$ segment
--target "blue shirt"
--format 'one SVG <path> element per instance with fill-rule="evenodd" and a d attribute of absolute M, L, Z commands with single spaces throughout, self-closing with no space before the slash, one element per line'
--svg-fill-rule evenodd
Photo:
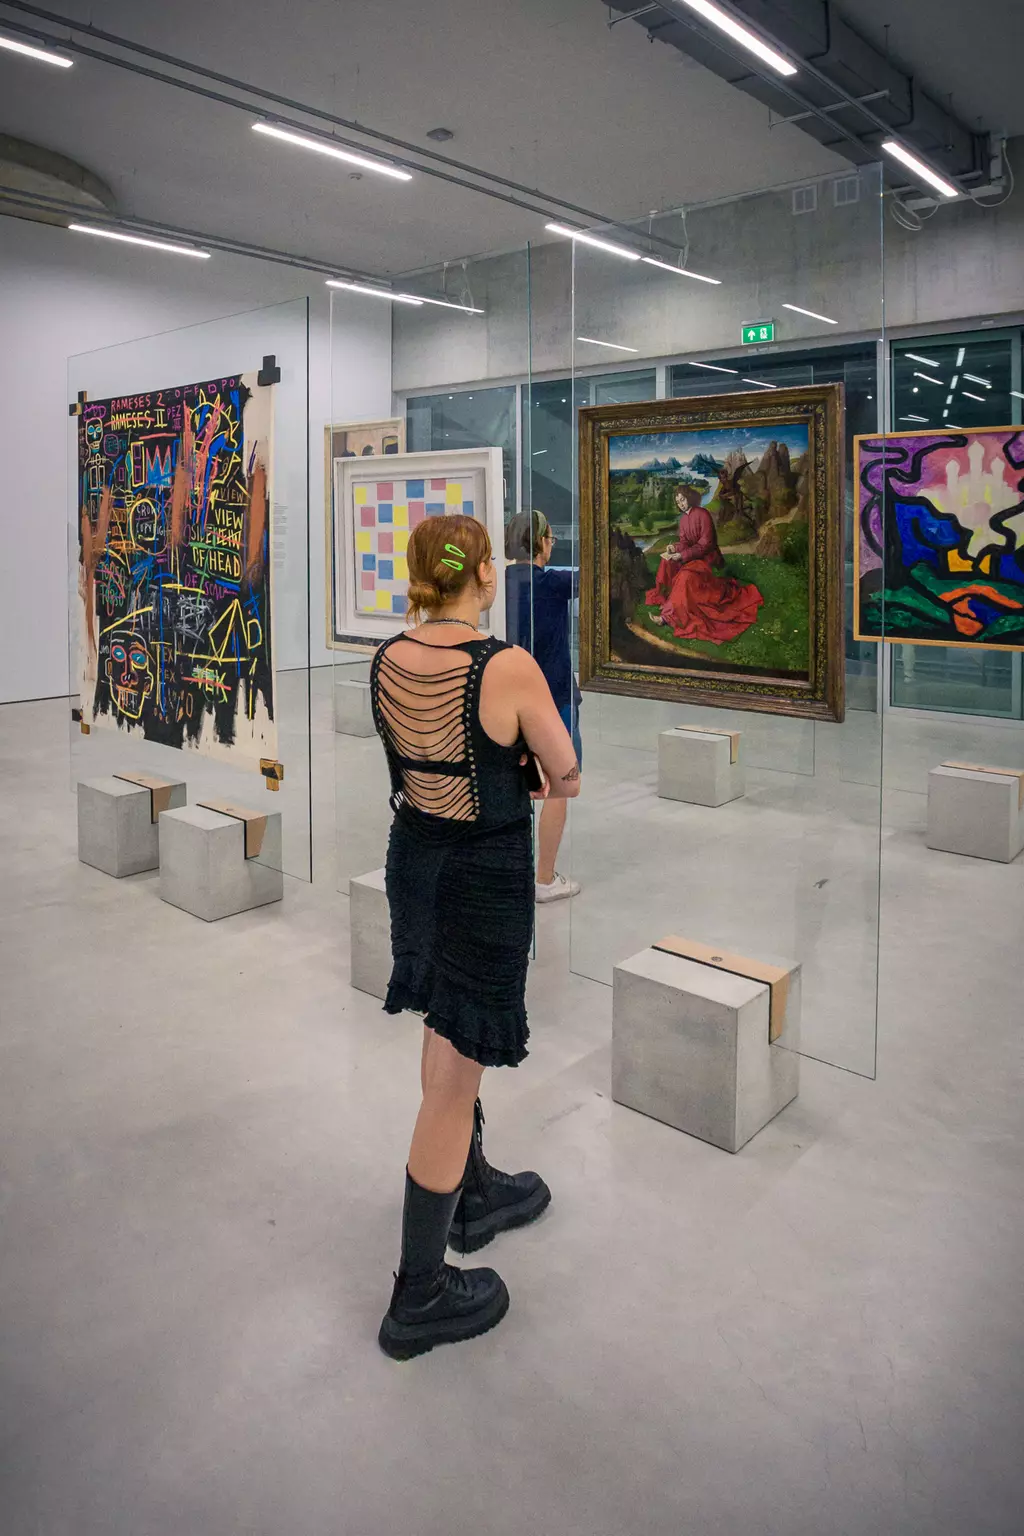
<path fill-rule="evenodd" d="M 569 624 L 576 574 L 573 570 L 544 567 L 523 563 L 506 566 L 506 640 L 529 651 L 535 658 L 547 681 L 557 708 L 561 711 L 579 702 L 581 697 L 572 669 Z"/>

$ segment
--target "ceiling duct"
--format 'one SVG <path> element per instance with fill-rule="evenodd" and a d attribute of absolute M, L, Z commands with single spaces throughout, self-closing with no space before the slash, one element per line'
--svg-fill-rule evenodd
<path fill-rule="evenodd" d="M 791 123 L 856 165 L 880 161 L 882 139 L 895 135 L 952 178 L 970 181 L 985 179 L 988 169 L 988 142 L 955 119 L 948 109 L 919 89 L 913 79 L 855 31 L 829 0 L 715 0 L 722 8 L 783 49 L 800 66 L 798 74 L 784 80 L 709 25 L 682 0 L 645 4 L 640 0 L 602 0 L 607 9 L 620 13 L 610 24 L 631 20 L 655 40 L 671 45 L 771 109 L 780 119 Z"/>

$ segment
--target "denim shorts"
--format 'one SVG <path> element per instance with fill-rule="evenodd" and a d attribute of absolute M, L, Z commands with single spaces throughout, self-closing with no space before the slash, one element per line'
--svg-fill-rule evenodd
<path fill-rule="evenodd" d="M 579 708 L 571 703 L 559 711 L 561 719 L 572 739 L 578 764 L 582 769 L 583 761 L 583 756 L 579 722 Z"/>

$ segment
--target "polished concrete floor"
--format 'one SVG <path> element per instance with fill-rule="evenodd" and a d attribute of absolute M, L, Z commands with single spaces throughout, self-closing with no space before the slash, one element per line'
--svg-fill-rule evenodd
<path fill-rule="evenodd" d="M 829 821 L 841 856 L 824 878 L 845 891 L 842 921 L 792 928 L 840 965 L 845 944 L 870 957 L 870 928 L 855 929 L 874 838 L 881 921 L 878 1081 L 805 1061 L 800 1099 L 734 1158 L 613 1105 L 608 1097 L 610 996 L 603 968 L 626 935 L 607 922 L 599 955 L 585 933 L 583 906 L 542 911 L 531 988 L 532 1056 L 521 1070 L 485 1079 L 490 1154 L 499 1163 L 540 1167 L 556 1193 L 545 1219 L 489 1249 L 514 1297 L 508 1320 L 488 1338 L 399 1367 L 380 1356 L 374 1339 L 395 1263 L 403 1160 L 417 1096 L 418 1028 L 348 988 L 347 901 L 335 891 L 330 802 L 384 786 L 362 745 L 338 759 L 320 713 L 314 730 L 317 884 L 288 883 L 285 903 L 208 927 L 158 901 L 154 875 L 116 882 L 76 862 L 74 802 L 69 792 L 66 703 L 0 708 L 0 1531 L 5 1536 L 454 1536 L 484 1531 L 495 1536 L 1008 1536 L 1024 1527 L 1022 1225 L 1024 860 L 1006 868 L 927 852 L 920 832 L 920 767 L 947 744 L 911 734 L 885 754 L 887 812 L 871 821 L 871 740 L 834 751 L 802 733 L 757 744 L 754 794 L 739 808 L 753 885 L 805 830 L 813 856 L 783 866 L 788 900 L 808 901 Z M 572 862 L 591 857 L 594 880 L 608 879 L 622 848 L 596 860 L 592 839 L 629 794 L 618 754 L 636 749 L 610 716 L 588 738 L 593 815 L 578 822 Z M 694 840 L 689 864 L 641 824 L 650 784 L 637 772 L 630 829 L 660 851 L 672 880 L 692 882 L 729 840 Z M 341 872 L 375 854 L 376 811 L 341 840 Z M 817 1025 L 836 1058 L 873 1035 L 873 1012 L 854 1038 Z M 772 786 L 771 773 L 803 774 L 806 793 Z M 756 827 L 759 794 L 773 832 Z"/>

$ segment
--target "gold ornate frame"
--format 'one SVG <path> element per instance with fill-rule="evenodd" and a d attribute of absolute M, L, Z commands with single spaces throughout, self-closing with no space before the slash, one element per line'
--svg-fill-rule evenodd
<path fill-rule="evenodd" d="M 638 406 L 615 405 L 584 408 L 579 411 L 580 554 L 580 683 L 588 690 L 842 722 L 845 696 L 843 528 L 844 497 L 843 388 L 839 383 L 796 388 L 649 402 Z M 609 595 L 609 437 L 641 433 L 797 424 L 809 425 L 811 502 L 809 525 L 809 582 L 810 662 L 807 682 L 734 672 L 627 664 L 611 657 Z"/>

